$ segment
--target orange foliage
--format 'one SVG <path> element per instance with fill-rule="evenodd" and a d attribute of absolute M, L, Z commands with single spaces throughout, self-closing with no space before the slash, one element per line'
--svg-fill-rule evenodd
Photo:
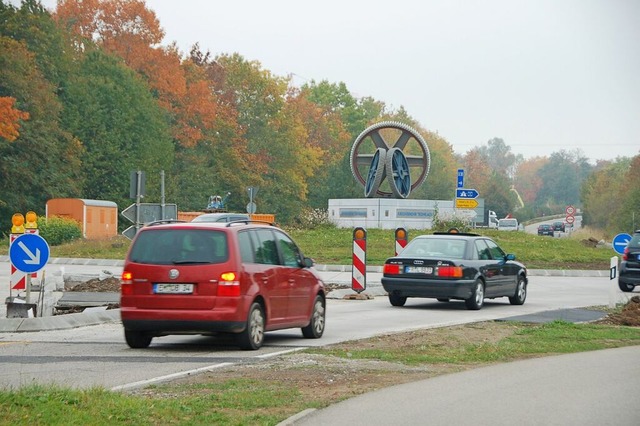
<path fill-rule="evenodd" d="M 164 33 L 154 12 L 146 7 L 144 2 L 140 0 L 62 0 L 58 5 L 55 15 L 59 22 L 67 25 L 77 36 L 92 39 L 105 50 L 121 57 L 129 67 L 144 76 L 155 95 L 160 106 L 171 114 L 173 121 L 172 135 L 183 147 L 192 147 L 203 139 L 204 131 L 213 128 L 217 112 L 215 96 L 210 89 L 204 73 L 197 73 L 190 70 L 188 64 L 183 64 L 176 46 L 164 47 L 158 46 L 164 37 Z M 192 73 L 188 78 L 187 72 Z"/>
<path fill-rule="evenodd" d="M 339 161 L 343 155 L 343 150 L 350 140 L 350 136 L 344 127 L 340 117 L 337 113 L 324 109 L 311 101 L 306 97 L 304 92 L 298 93 L 292 91 L 287 99 L 287 102 L 297 114 L 307 132 L 306 143 L 315 150 L 319 151 L 322 156 L 326 157 L 325 161 L 330 162 Z"/>
<path fill-rule="evenodd" d="M 530 205 L 535 201 L 542 187 L 543 183 L 542 179 L 539 174 L 540 169 L 550 160 L 546 157 L 534 157 L 521 163 L 518 167 L 514 184 L 518 189 L 519 193 L 524 201 L 525 205 Z"/>
<path fill-rule="evenodd" d="M 480 153 L 476 147 L 466 153 L 463 159 L 466 178 L 465 186 L 477 189 L 479 193 L 486 193 L 491 175 L 492 170 L 486 165 L 486 160 Z"/>
<path fill-rule="evenodd" d="M 20 127 L 19 120 L 28 120 L 30 116 L 28 112 L 24 112 L 14 108 L 14 106 L 16 99 L 11 97 L 0 97 L 0 137 L 4 138 L 11 142 L 16 140 L 19 136 L 19 132 L 18 131 Z"/>

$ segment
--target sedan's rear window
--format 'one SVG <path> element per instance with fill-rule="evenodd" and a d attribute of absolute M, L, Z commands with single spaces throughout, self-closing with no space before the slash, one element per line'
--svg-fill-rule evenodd
<path fill-rule="evenodd" d="M 457 238 L 416 238 L 409 243 L 401 253 L 402 256 L 415 257 L 437 257 L 463 259 L 467 242 L 468 241 Z"/>
<path fill-rule="evenodd" d="M 160 229 L 141 232 L 134 242 L 129 256 L 129 260 L 136 263 L 153 264 L 182 264 L 219 263 L 227 261 L 228 255 L 227 235 L 223 232 L 213 230 L 177 229 Z"/>

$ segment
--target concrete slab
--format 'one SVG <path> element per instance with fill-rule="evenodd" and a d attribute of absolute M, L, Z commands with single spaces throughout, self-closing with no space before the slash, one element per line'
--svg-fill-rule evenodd
<path fill-rule="evenodd" d="M 85 307 L 102 306 L 112 304 L 118 304 L 120 301 L 120 293 L 112 292 L 81 292 L 70 291 L 62 293 L 63 294 L 56 304 L 57 307 Z"/>
<path fill-rule="evenodd" d="M 556 310 L 527 315 L 516 316 L 499 319 L 496 321 L 511 321 L 533 323 L 546 323 L 558 320 L 575 323 L 581 323 L 599 320 L 607 315 L 605 312 L 586 309 L 563 309 L 559 310 Z"/>

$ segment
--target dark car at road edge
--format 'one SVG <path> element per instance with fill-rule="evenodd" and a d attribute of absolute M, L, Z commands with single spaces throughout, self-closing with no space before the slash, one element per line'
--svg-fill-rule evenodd
<path fill-rule="evenodd" d="M 628 243 L 624 250 L 620 264 L 620 270 L 618 276 L 618 284 L 621 291 L 625 292 L 629 292 L 633 291 L 635 287 L 640 285 L 640 230 L 636 230 L 633 234 L 631 239 Z"/>
<path fill-rule="evenodd" d="M 385 261 L 381 282 L 388 295 L 391 306 L 404 306 L 408 298 L 434 298 L 445 303 L 451 299 L 464 301 L 468 309 L 475 310 L 481 309 L 486 298 L 508 297 L 512 305 L 523 305 L 526 299 L 528 280 L 526 267 L 515 260 L 515 255 L 505 253 L 492 239 L 475 234 L 451 232 L 417 236 L 406 246 L 400 254 Z"/>

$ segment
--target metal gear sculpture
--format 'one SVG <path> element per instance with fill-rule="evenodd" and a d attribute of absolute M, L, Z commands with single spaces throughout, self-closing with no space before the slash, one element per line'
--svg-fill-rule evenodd
<path fill-rule="evenodd" d="M 350 159 L 351 170 L 354 177 L 365 188 L 365 197 L 371 198 L 377 195 L 382 197 L 407 198 L 412 191 L 424 182 L 429 171 L 431 159 L 429 149 L 425 141 L 419 133 L 411 127 L 399 122 L 381 122 L 373 125 L 364 130 L 355 140 L 351 150 Z M 380 186 L 388 176 L 390 191 L 381 190 Z M 413 179 L 410 168 L 418 169 L 417 178 Z M 371 143 L 376 151 L 372 153 Z"/>

